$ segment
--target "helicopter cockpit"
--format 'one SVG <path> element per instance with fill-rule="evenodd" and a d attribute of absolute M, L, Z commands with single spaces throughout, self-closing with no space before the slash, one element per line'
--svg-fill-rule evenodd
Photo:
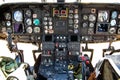
<path fill-rule="evenodd" d="M 0 36 L 2 40 L 5 40 L 9 50 L 12 53 L 17 53 L 14 64 L 18 62 L 24 63 L 20 70 L 25 72 L 27 78 L 21 80 L 119 80 L 120 78 L 120 72 L 119 55 L 112 55 L 115 53 L 120 51 L 119 43 L 120 37 L 120 6 L 119 0 L 113 3 L 105 2 L 107 3 L 102 2 L 94 3 L 95 2 L 90 2 L 83 0 L 79 0 L 72 2 L 67 2 L 63 0 L 58 0 L 55 2 L 50 2 L 45 0 L 39 1 L 35 0 L 31 1 L 31 0 L 18 1 L 6 0 L 2 0 L 0 7 Z M 22 79 L 16 76 L 14 76 L 19 74 L 11 72 L 6 74 L 8 75 L 2 74 L 5 75 L 5 80 L 20 80 Z M 0 73 L 2 73 L 4 67 L 8 66 L 12 63 L 6 57 L 2 57 L 1 59 L 2 68 Z M 28 64 L 32 62 L 27 62 L 26 59 L 31 57 L 34 63 Z M 92 73 L 95 73 L 95 79 L 90 79 Z M 6 61 L 10 63 L 8 65 L 7 62 L 3 68 L 3 66 L 2 61 Z M 29 46 L 28 44 L 33 45 L 38 48 L 35 49 Z M 17 45 L 21 43 L 27 44 L 21 46 L 21 50 L 19 45 Z M 25 51 L 31 52 L 31 54 L 25 53 Z M 2 50 L 2 44 L 0 48 Z M 102 51 L 99 51 L 101 47 Z M 17 69 L 15 68 L 16 73 Z"/>

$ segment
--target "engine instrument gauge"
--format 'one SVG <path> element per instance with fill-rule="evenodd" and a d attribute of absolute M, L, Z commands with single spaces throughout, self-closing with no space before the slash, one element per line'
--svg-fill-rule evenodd
<path fill-rule="evenodd" d="M 77 23 L 76 25 L 75 23 L 74 28 L 78 28 L 79 27 Z"/>
<path fill-rule="evenodd" d="M 104 22 L 108 21 L 108 11 L 104 11 L 103 9 L 103 11 L 101 10 L 99 11 L 98 12 L 98 21 L 100 22 Z"/>
<path fill-rule="evenodd" d="M 28 33 L 32 33 L 33 30 L 32 27 L 27 27 L 26 32 Z"/>
<path fill-rule="evenodd" d="M 33 24 L 37 26 L 40 25 L 40 20 L 38 19 L 34 19 L 33 22 Z"/>
<path fill-rule="evenodd" d="M 11 14 L 9 13 L 5 13 L 5 18 L 6 20 L 10 20 L 11 18 Z"/>
<path fill-rule="evenodd" d="M 71 19 L 70 18 L 68 22 L 71 26 L 73 24 L 73 20 Z"/>
<path fill-rule="evenodd" d="M 78 19 L 74 19 L 74 23 L 77 24 L 79 23 L 79 20 Z"/>
<path fill-rule="evenodd" d="M 34 33 L 40 33 L 40 28 L 38 27 L 34 27 Z"/>
<path fill-rule="evenodd" d="M 75 13 L 74 18 L 79 18 L 79 16 L 80 15 L 76 14 Z"/>
<path fill-rule="evenodd" d="M 52 25 L 52 22 L 49 22 L 49 25 Z"/>
<path fill-rule="evenodd" d="M 73 19 L 71 18 L 73 18 L 73 14 L 69 14 L 69 18 Z"/>
<path fill-rule="evenodd" d="M 9 21 L 7 21 L 6 24 L 6 26 L 11 26 L 11 22 Z"/>
<path fill-rule="evenodd" d="M 115 26 L 116 24 L 116 20 L 111 20 L 111 23 L 110 21 L 111 26 Z"/>
<path fill-rule="evenodd" d="M 82 24 L 83 28 L 88 27 L 88 23 L 86 22 L 85 22 Z"/>
<path fill-rule="evenodd" d="M 26 10 L 25 15 L 29 17 L 31 17 L 32 13 L 31 10 Z"/>
<path fill-rule="evenodd" d="M 27 18 L 25 23 L 28 25 L 32 25 L 32 21 L 29 17 L 28 20 Z"/>
<path fill-rule="evenodd" d="M 14 17 L 15 21 L 20 22 L 23 20 L 23 16 L 22 12 L 18 10 L 19 11 L 15 11 L 14 13 Z"/>
<path fill-rule="evenodd" d="M 49 26 L 49 29 L 53 29 L 53 26 Z"/>
<path fill-rule="evenodd" d="M 46 25 L 49 23 L 45 21 L 44 20 L 43 24 Z"/>
<path fill-rule="evenodd" d="M 88 18 L 88 16 L 87 15 L 83 15 L 83 20 L 87 20 Z"/>
<path fill-rule="evenodd" d="M 44 30 L 45 28 L 47 31 L 48 27 L 49 26 L 44 26 Z"/>
<path fill-rule="evenodd" d="M 93 22 L 94 21 L 96 20 L 96 16 L 92 14 L 90 14 L 89 17 L 89 21 Z"/>
<path fill-rule="evenodd" d="M 116 28 L 112 27 L 109 29 L 109 33 L 112 34 L 116 33 Z"/>
<path fill-rule="evenodd" d="M 44 20 L 47 21 L 49 19 L 46 17 L 44 17 Z"/>
<path fill-rule="evenodd" d="M 94 27 L 94 23 L 90 22 L 92 23 L 89 23 L 89 27 Z"/>
<path fill-rule="evenodd" d="M 113 11 L 111 17 L 113 19 L 117 18 L 117 14 L 118 15 L 117 11 Z"/>

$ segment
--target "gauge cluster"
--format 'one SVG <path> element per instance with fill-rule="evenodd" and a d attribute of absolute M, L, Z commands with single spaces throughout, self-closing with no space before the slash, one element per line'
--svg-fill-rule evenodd
<path fill-rule="evenodd" d="M 31 41 L 39 41 L 41 36 L 44 35 L 52 34 L 53 35 L 62 34 L 66 35 L 73 34 L 79 35 L 81 37 L 81 41 L 99 42 L 100 41 L 107 41 L 114 37 L 114 35 L 119 35 L 120 33 L 120 19 L 119 6 L 116 5 L 116 6 L 109 4 L 76 4 L 78 3 L 70 4 L 67 3 L 63 4 L 35 4 L 30 3 L 26 4 L 13 4 L 5 5 L 1 6 L 1 12 L 0 18 L 1 16 L 0 23 L 0 32 L 7 32 L 12 34 L 20 38 L 22 37 L 22 39 L 18 39 L 24 41 L 23 39 L 25 39 L 23 37 L 27 36 L 28 42 Z M 29 39 L 28 37 L 29 35 Z"/>

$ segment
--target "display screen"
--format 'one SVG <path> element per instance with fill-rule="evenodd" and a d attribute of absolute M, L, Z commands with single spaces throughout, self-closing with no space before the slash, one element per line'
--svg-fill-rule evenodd
<path fill-rule="evenodd" d="M 23 25 L 18 23 L 15 23 L 14 26 L 14 31 L 15 33 L 19 33 L 23 32 L 24 28 L 23 30 Z"/>
<path fill-rule="evenodd" d="M 74 42 L 77 41 L 78 41 L 78 36 L 77 35 L 74 35 L 70 36 L 70 41 Z"/>
<path fill-rule="evenodd" d="M 97 24 L 98 28 L 98 32 L 108 32 L 108 30 L 109 24 Z"/>
<path fill-rule="evenodd" d="M 45 37 L 45 41 L 48 42 L 52 41 L 52 35 L 46 35 Z"/>

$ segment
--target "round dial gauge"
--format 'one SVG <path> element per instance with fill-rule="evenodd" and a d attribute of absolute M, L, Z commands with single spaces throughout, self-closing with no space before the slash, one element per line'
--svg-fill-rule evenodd
<path fill-rule="evenodd" d="M 48 29 L 48 26 L 44 26 L 44 29 Z"/>
<path fill-rule="evenodd" d="M 40 28 L 39 27 L 35 27 L 34 29 L 34 33 L 40 33 Z"/>
<path fill-rule="evenodd" d="M 116 18 L 118 14 L 117 11 L 113 11 L 111 16 L 113 20 L 114 19 Z"/>
<path fill-rule="evenodd" d="M 7 32 L 10 33 L 12 33 L 12 29 L 11 28 L 7 28 Z"/>
<path fill-rule="evenodd" d="M 44 20 L 47 21 L 49 19 L 46 17 L 44 17 Z"/>
<path fill-rule="evenodd" d="M 9 21 L 7 21 L 6 24 L 6 26 L 11 26 L 11 22 Z"/>
<path fill-rule="evenodd" d="M 23 15 L 21 11 L 15 11 L 14 14 L 14 18 L 17 22 L 21 22 L 23 19 Z"/>
<path fill-rule="evenodd" d="M 73 14 L 69 14 L 69 18 L 73 18 Z"/>
<path fill-rule="evenodd" d="M 109 29 L 109 33 L 112 34 L 116 33 L 116 29 L 113 27 Z"/>
<path fill-rule="evenodd" d="M 79 16 L 80 15 L 76 14 L 75 13 L 74 18 L 79 18 Z"/>
<path fill-rule="evenodd" d="M 45 25 L 49 24 L 45 21 L 45 22 L 42 23 Z"/>
<path fill-rule="evenodd" d="M 31 17 L 32 13 L 31 10 L 26 10 L 25 14 L 27 15 L 25 16 Z"/>
<path fill-rule="evenodd" d="M 99 22 L 103 22 L 108 20 L 108 12 L 106 11 L 99 11 L 98 14 L 98 20 Z"/>
<path fill-rule="evenodd" d="M 5 18 L 6 20 L 10 20 L 11 18 L 11 14 L 9 13 L 5 13 Z"/>
<path fill-rule="evenodd" d="M 90 23 L 89 26 L 90 27 L 94 27 L 94 23 Z"/>
<path fill-rule="evenodd" d="M 52 22 L 49 22 L 49 25 L 52 25 Z"/>
<path fill-rule="evenodd" d="M 32 20 L 31 19 L 27 19 L 26 22 L 27 25 L 32 25 Z"/>
<path fill-rule="evenodd" d="M 33 24 L 37 26 L 40 25 L 40 20 L 38 19 L 34 19 L 33 22 Z"/>
<path fill-rule="evenodd" d="M 79 32 L 78 29 L 74 29 L 74 33 L 77 34 Z"/>
<path fill-rule="evenodd" d="M 120 34 L 120 28 L 118 28 L 118 32 L 116 33 Z"/>
<path fill-rule="evenodd" d="M 95 21 L 96 20 L 96 16 L 92 14 L 90 14 L 89 17 L 89 21 Z"/>
<path fill-rule="evenodd" d="M 26 32 L 28 33 L 32 33 L 33 30 L 32 27 L 27 27 Z"/>
<path fill-rule="evenodd" d="M 79 22 L 78 18 L 77 20 L 76 18 L 74 21 L 75 24 L 78 24 Z"/>
<path fill-rule="evenodd" d="M 88 24 L 89 23 L 85 22 L 82 24 L 83 28 L 84 28 L 88 26 Z"/>
<path fill-rule="evenodd" d="M 49 29 L 53 29 L 53 26 L 49 26 Z"/>
<path fill-rule="evenodd" d="M 87 20 L 88 18 L 88 16 L 87 15 L 83 15 L 83 20 Z"/>
<path fill-rule="evenodd" d="M 70 18 L 68 22 L 71 26 L 73 24 L 73 20 L 71 19 Z"/>
<path fill-rule="evenodd" d="M 116 20 L 111 20 L 111 23 L 110 21 L 111 26 L 115 26 L 116 24 Z"/>
<path fill-rule="evenodd" d="M 78 28 L 79 27 L 77 23 L 76 25 L 75 23 L 74 28 Z"/>
<path fill-rule="evenodd" d="M 48 30 L 45 30 L 45 34 L 49 33 L 48 32 Z"/>

